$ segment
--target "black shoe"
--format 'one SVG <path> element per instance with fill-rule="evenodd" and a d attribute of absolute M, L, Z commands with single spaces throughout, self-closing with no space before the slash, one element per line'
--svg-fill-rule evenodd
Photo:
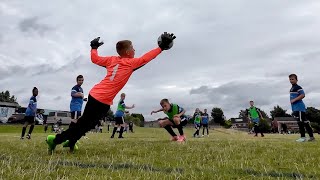
<path fill-rule="evenodd" d="M 113 134 L 110 138 L 114 138 Z"/>
<path fill-rule="evenodd" d="M 119 136 L 118 138 L 125 138 L 123 136 Z"/>
<path fill-rule="evenodd" d="M 264 137 L 264 134 L 261 134 L 261 137 Z"/>
<path fill-rule="evenodd" d="M 19 138 L 22 140 L 25 138 L 23 137 Z"/>
<path fill-rule="evenodd" d="M 27 139 L 31 139 L 31 135 L 29 133 L 26 137 Z"/>

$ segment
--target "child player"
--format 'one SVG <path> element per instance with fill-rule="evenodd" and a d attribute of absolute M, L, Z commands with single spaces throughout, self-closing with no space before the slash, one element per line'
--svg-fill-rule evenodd
<path fill-rule="evenodd" d="M 260 121 L 261 121 L 260 118 L 263 119 L 263 117 L 261 113 L 260 109 L 254 106 L 254 101 L 250 101 L 249 104 L 250 104 L 250 108 L 248 110 L 248 116 L 249 120 L 253 123 L 254 127 L 255 137 L 258 137 L 258 133 L 262 134 L 261 135 L 261 137 L 264 137 L 264 134 L 263 134 Z"/>
<path fill-rule="evenodd" d="M 185 115 L 185 110 L 181 107 L 176 104 L 170 103 L 168 99 L 163 99 L 159 102 L 162 108 L 156 111 L 152 111 L 151 114 L 156 113 L 163 111 L 168 117 L 163 118 L 159 120 L 159 126 L 165 128 L 172 137 L 172 141 L 175 141 L 182 142 L 186 140 L 186 136 L 184 135 L 183 128 L 187 123 L 187 119 Z M 172 127 L 177 128 L 179 132 L 180 136 L 177 136 L 173 130 Z"/>
<path fill-rule="evenodd" d="M 56 146 L 69 139 L 70 151 L 73 152 L 75 143 L 87 132 L 92 129 L 94 129 L 99 120 L 102 119 L 109 110 L 111 105 L 113 104 L 113 100 L 116 95 L 124 86 L 127 82 L 134 71 L 148 63 L 160 54 L 163 50 L 167 50 L 171 48 L 175 37 L 173 34 L 169 34 L 165 32 L 159 39 L 158 42 L 159 47 L 152 50 L 139 58 L 134 58 L 135 52 L 131 41 L 127 40 L 119 41 L 116 45 L 116 49 L 119 55 L 120 56 L 107 56 L 105 57 L 99 56 L 97 50 L 99 46 L 103 45 L 103 42 L 99 42 L 100 37 L 97 38 L 91 41 L 91 62 L 100 66 L 106 67 L 107 71 L 107 74 L 104 79 L 93 87 L 89 93 L 88 100 L 82 116 L 78 120 L 76 124 L 60 134 L 54 135 L 48 135 L 46 141 L 48 145 L 48 149 L 49 153 L 52 153 Z"/>
<path fill-rule="evenodd" d="M 204 113 L 202 113 L 201 122 L 201 124 L 203 128 L 202 137 L 203 137 L 205 133 L 205 130 L 206 128 L 207 136 L 209 136 L 209 130 L 208 126 L 209 120 L 209 115 L 207 113 L 207 109 L 204 109 Z"/>
<path fill-rule="evenodd" d="M 31 139 L 31 134 L 34 128 L 35 123 L 35 119 L 37 108 L 37 100 L 36 98 L 38 94 L 38 90 L 35 86 L 32 91 L 32 95 L 33 94 L 29 101 L 29 103 L 25 113 L 25 119 L 24 117 L 25 122 L 23 127 L 22 130 L 21 139 L 24 139 L 24 136 L 28 125 L 31 125 L 27 136 L 27 139 Z"/>
<path fill-rule="evenodd" d="M 297 85 L 298 79 L 298 78 L 296 74 L 292 74 L 290 75 L 289 76 L 289 80 L 292 85 L 291 89 L 290 90 L 290 100 L 292 109 L 292 113 L 293 117 L 297 120 L 301 137 L 297 140 L 295 141 L 300 142 L 304 142 L 307 140 L 305 136 L 305 129 L 306 129 L 308 133 L 310 138 L 308 141 L 314 141 L 315 139 L 313 135 L 313 131 L 310 125 L 310 123 L 306 118 L 306 108 L 304 103 L 302 99 L 306 96 L 305 95 L 304 91 L 301 86 Z"/>
<path fill-rule="evenodd" d="M 125 124 L 124 121 L 125 109 L 133 109 L 135 107 L 134 104 L 131 106 L 126 106 L 124 102 L 126 96 L 125 93 L 122 93 L 120 97 L 120 100 L 118 104 L 116 113 L 115 114 L 115 125 L 116 125 L 113 130 L 113 132 L 111 136 L 111 138 L 114 138 L 114 136 L 118 128 L 120 127 L 119 137 L 117 138 L 123 138 L 122 133 L 123 135 L 124 125 Z"/>
<path fill-rule="evenodd" d="M 196 131 L 193 135 L 193 137 L 199 137 L 200 134 L 199 134 L 201 126 L 201 113 L 199 109 L 200 108 L 196 108 L 193 118 L 194 118 L 194 124 Z"/>

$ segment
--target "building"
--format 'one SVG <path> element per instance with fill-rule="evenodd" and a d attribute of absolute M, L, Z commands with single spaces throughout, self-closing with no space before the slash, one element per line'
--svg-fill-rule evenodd
<path fill-rule="evenodd" d="M 249 128 L 248 125 L 249 122 L 247 118 L 231 118 L 232 128 L 247 129 Z"/>
<path fill-rule="evenodd" d="M 275 117 L 272 124 L 272 128 L 276 130 L 280 133 L 282 129 L 281 130 L 281 125 L 284 124 L 288 125 L 287 126 L 287 129 L 294 132 L 298 132 L 299 131 L 299 127 L 296 120 L 292 117 Z"/>
<path fill-rule="evenodd" d="M 16 110 L 19 106 L 19 104 L 17 103 L 4 102 L 0 102 L 0 123 L 3 122 L 1 123 L 6 123 L 9 117 L 13 115 L 11 114 L 14 114 Z"/>

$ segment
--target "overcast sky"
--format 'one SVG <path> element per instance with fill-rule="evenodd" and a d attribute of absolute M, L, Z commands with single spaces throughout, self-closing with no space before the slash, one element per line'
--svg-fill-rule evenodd
<path fill-rule="evenodd" d="M 299 83 L 306 92 L 305 102 L 307 106 L 320 106 L 320 82 L 319 78 L 320 40 L 319 32 L 320 26 L 320 0 L 309 1 L 269 0 L 259 1 L 249 0 L 219 1 L 208 0 L 198 1 L 190 0 L 178 1 L 160 0 L 156 1 L 146 0 L 132 1 L 128 0 L 108 2 L 104 0 L 86 1 L 66 1 L 62 0 L 50 1 L 36 0 L 32 1 L 10 0 L 0 0 L 0 91 L 8 90 L 16 96 L 20 105 L 26 106 L 31 95 L 31 91 L 34 86 L 39 88 L 38 108 L 69 110 L 70 90 L 75 84 L 76 75 L 82 74 L 86 78 L 83 87 L 86 95 L 93 86 L 105 77 L 106 70 L 91 63 L 89 42 L 98 35 L 106 42 L 99 50 L 100 55 L 116 55 L 115 45 L 118 40 L 129 39 L 133 41 L 137 57 L 157 46 L 156 39 L 163 31 L 174 32 L 177 38 L 172 49 L 161 54 L 152 62 L 135 72 L 123 90 L 127 94 L 126 105 L 136 104 L 136 108 L 130 112 L 143 113 L 147 120 L 152 120 L 165 115 L 161 114 L 150 116 L 151 111 L 160 107 L 159 102 L 162 98 L 167 98 L 185 108 L 188 114 L 193 114 L 195 107 L 204 108 L 222 107 L 227 118 L 238 116 L 239 110 L 248 107 L 248 100 L 254 100 L 257 106 L 268 112 L 277 104 L 290 110 L 288 73 L 296 73 L 299 77 Z M 120 95 L 117 95 L 114 102 L 118 101 Z M 115 105 L 111 108 L 115 110 Z"/>

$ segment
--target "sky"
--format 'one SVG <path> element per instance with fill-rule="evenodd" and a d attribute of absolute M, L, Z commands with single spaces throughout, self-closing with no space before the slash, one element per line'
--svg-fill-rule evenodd
<path fill-rule="evenodd" d="M 99 35 L 105 44 L 99 48 L 99 55 L 116 55 L 115 45 L 119 40 L 128 39 L 132 41 L 138 57 L 157 46 L 157 38 L 165 31 L 175 33 L 176 37 L 172 49 L 165 51 L 144 67 L 134 72 L 127 84 L 115 98 L 112 110 L 115 110 L 121 92 L 126 92 L 126 105 L 136 104 L 136 108 L 129 111 L 133 113 L 142 113 L 148 121 L 165 116 L 161 113 L 151 116 L 150 111 L 160 109 L 159 101 L 164 98 L 183 107 L 187 114 L 193 114 L 195 108 L 210 110 L 214 107 L 221 107 L 227 118 L 237 117 L 240 110 L 249 107 L 249 100 L 254 100 L 257 107 L 267 112 L 278 104 L 290 112 L 289 93 L 291 85 L 288 80 L 288 74 L 297 73 L 299 82 L 306 92 L 305 102 L 307 106 L 320 107 L 320 82 L 317 77 L 319 73 L 320 41 L 318 34 L 320 27 L 320 1 L 314 0 L 307 1 L 271 0 L 252 1 L 246 0 L 231 0 L 227 1 L 211 0 L 196 1 L 192 0 L 177 1 L 161 0 L 156 1 L 146 0 L 132 1 L 128 0 L 114 1 L 95 0 L 90 2 L 85 0 L 73 1 L 40 1 L 0 0 L 0 91 L 8 90 L 16 96 L 21 106 L 27 106 L 33 86 L 39 88 L 38 108 L 69 110 L 71 88 L 76 84 L 76 76 L 82 74 L 85 80 L 83 86 L 86 97 L 92 87 L 105 77 L 107 70 L 94 64 L 90 61 L 90 41 Z"/>

